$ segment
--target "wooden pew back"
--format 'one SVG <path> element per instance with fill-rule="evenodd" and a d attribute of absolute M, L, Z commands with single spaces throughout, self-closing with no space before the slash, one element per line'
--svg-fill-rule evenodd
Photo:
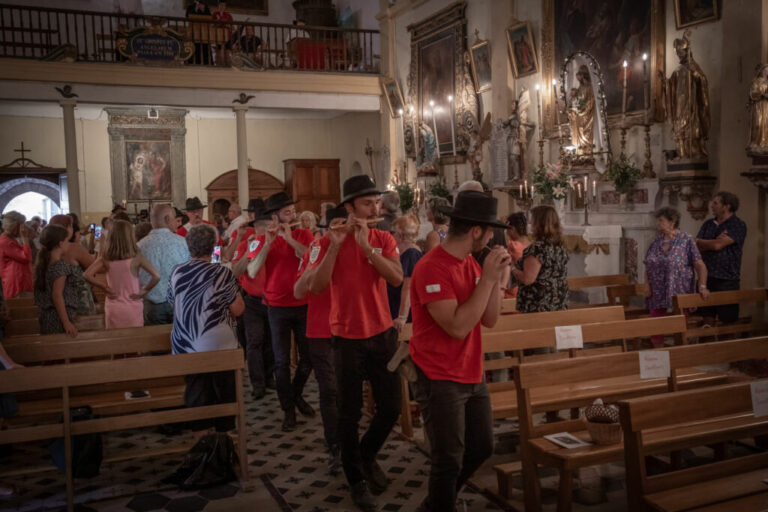
<path fill-rule="evenodd" d="M 613 275 L 592 276 L 576 277 L 572 277 L 568 278 L 569 291 L 578 291 L 585 288 L 618 285 L 625 285 L 629 284 L 629 278 L 627 274 L 615 274 Z"/>
<path fill-rule="evenodd" d="M 768 290 L 760 288 L 754 289 L 715 292 L 711 292 L 706 301 L 698 294 L 690 294 L 673 296 L 673 308 L 677 315 L 686 309 L 735 304 L 743 304 L 756 303 L 762 306 L 768 299 Z M 689 329 L 684 339 L 685 344 L 691 339 L 706 336 L 711 336 L 727 334 L 737 334 L 744 335 L 749 333 L 756 334 L 765 331 L 766 326 L 746 317 L 733 324 L 725 325 L 717 325 L 706 327 Z"/>

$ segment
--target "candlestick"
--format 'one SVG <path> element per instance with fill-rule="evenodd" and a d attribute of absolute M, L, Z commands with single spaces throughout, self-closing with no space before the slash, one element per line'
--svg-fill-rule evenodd
<path fill-rule="evenodd" d="M 596 179 L 593 179 L 592 184 L 592 192 L 593 202 L 596 198 L 596 194 L 597 190 L 596 183 Z"/>
<path fill-rule="evenodd" d="M 400 118 L 402 133 L 401 133 L 403 149 L 404 153 L 403 154 L 403 160 L 407 163 L 407 152 L 405 142 L 405 130 L 404 126 L 405 122 L 404 117 L 404 111 L 401 107 L 398 111 Z"/>
<path fill-rule="evenodd" d="M 416 124 L 415 119 L 416 121 L 415 108 L 410 104 L 409 109 L 412 132 L 414 139 L 414 159 L 418 154 L 419 135 L 416 129 Z"/>
<path fill-rule="evenodd" d="M 649 78 L 647 70 L 647 59 L 648 57 L 647 53 L 643 53 L 643 69 L 644 87 L 643 85 L 644 93 L 644 124 L 648 124 L 649 97 Z"/>
<path fill-rule="evenodd" d="M 557 100 L 557 91 L 556 93 L 557 80 L 553 78 L 552 82 L 553 98 L 554 116 L 555 122 L 557 126 L 558 132 L 558 139 L 562 144 L 562 128 L 560 123 L 559 114 L 559 108 Z"/>
<path fill-rule="evenodd" d="M 645 149 L 644 178 L 656 178 L 656 174 L 653 170 L 653 165 L 651 161 L 651 155 L 650 132 L 650 124 L 646 123 L 645 126 Z"/>
<path fill-rule="evenodd" d="M 451 128 L 452 153 L 455 158 L 456 155 L 455 129 L 454 113 L 455 111 L 453 104 L 453 96 L 449 94 L 448 98 L 449 106 L 450 106 L 449 117 Z"/>
<path fill-rule="evenodd" d="M 537 100 L 536 98 L 537 103 L 538 121 L 538 138 L 543 140 L 542 125 L 542 108 L 541 99 L 540 84 L 535 85 Z"/>
<path fill-rule="evenodd" d="M 440 152 L 438 135 L 435 114 L 435 102 L 430 99 L 429 105 L 430 103 L 433 126 L 434 135 L 437 154 L 439 156 Z"/>
<path fill-rule="evenodd" d="M 584 187 L 585 197 L 588 193 L 588 178 L 586 174 L 584 177 Z"/>
<path fill-rule="evenodd" d="M 624 60 L 622 65 L 623 75 L 623 81 L 622 104 L 622 126 L 625 126 L 626 122 L 626 111 L 627 89 L 627 68 L 628 64 L 626 60 Z"/>

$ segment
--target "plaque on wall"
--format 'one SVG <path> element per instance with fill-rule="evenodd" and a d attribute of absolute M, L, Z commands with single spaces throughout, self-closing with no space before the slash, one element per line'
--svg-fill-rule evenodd
<path fill-rule="evenodd" d="M 169 64 L 180 65 L 185 61 L 192 57 L 195 48 L 193 42 L 184 40 L 182 34 L 162 26 L 158 22 L 146 27 L 139 27 L 129 31 L 118 31 L 116 35 L 116 44 L 118 52 L 124 57 L 133 62 L 155 65 L 165 65 Z"/>

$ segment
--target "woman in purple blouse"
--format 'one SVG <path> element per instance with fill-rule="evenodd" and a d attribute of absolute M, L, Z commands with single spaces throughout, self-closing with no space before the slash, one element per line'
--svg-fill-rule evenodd
<path fill-rule="evenodd" d="M 665 316 L 672 303 L 672 296 L 694 293 L 695 285 L 694 272 L 698 280 L 698 289 L 703 298 L 708 297 L 709 292 L 706 286 L 707 278 L 707 271 L 694 239 L 689 235 L 679 231 L 680 214 L 673 208 L 666 207 L 658 210 L 655 215 L 659 235 L 651 244 L 645 256 L 645 294 L 647 306 L 652 317 Z M 651 340 L 654 347 L 663 347 L 663 336 L 653 336 Z"/>

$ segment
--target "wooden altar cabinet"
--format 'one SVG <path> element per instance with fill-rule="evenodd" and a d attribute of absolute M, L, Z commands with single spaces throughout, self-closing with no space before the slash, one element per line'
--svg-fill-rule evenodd
<path fill-rule="evenodd" d="M 332 202 L 335 206 L 340 200 L 340 190 L 339 159 L 289 159 L 284 161 L 286 191 L 292 196 L 293 200 L 297 202 L 296 208 L 297 212 L 309 210 L 319 214 L 321 202 Z"/>

